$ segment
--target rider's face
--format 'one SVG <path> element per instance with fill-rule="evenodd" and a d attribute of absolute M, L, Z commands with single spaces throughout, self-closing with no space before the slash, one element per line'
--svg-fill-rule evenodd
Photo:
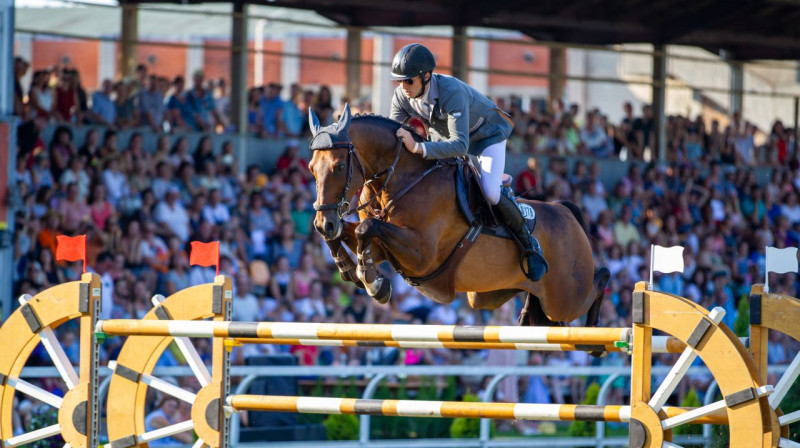
<path fill-rule="evenodd" d="M 414 98 L 418 96 L 423 88 L 422 81 L 420 75 L 409 79 L 396 81 L 400 86 L 407 97 Z"/>

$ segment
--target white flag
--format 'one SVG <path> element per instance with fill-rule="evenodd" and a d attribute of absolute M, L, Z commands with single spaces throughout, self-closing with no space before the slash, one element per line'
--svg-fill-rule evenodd
<path fill-rule="evenodd" d="M 683 273 L 684 269 L 684 263 L 683 254 L 684 248 L 680 246 L 665 247 L 657 245 L 652 245 L 652 270 L 664 273 L 679 272 Z"/>
<path fill-rule="evenodd" d="M 780 273 L 797 272 L 798 270 L 797 248 L 793 247 L 789 248 L 784 248 L 766 247 L 766 271 L 769 272 Z"/>

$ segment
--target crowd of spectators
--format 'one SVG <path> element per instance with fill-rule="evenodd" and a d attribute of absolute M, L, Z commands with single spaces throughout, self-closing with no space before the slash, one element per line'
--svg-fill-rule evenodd
<path fill-rule="evenodd" d="M 82 265 L 54 261 L 56 236 L 87 234 L 88 267 L 102 277 L 102 318 L 141 318 L 150 308 L 153 294 L 168 294 L 214 279 L 214 269 L 188 265 L 188 242 L 221 241 L 220 273 L 234 278 L 234 319 L 250 321 L 515 325 L 521 296 L 494 312 L 472 311 L 462 294 L 451 304 L 439 305 L 423 297 L 386 266 L 380 268 L 393 279 L 394 295 L 389 305 L 379 305 L 352 284 L 342 282 L 325 244 L 313 228 L 315 185 L 296 140 L 290 140 L 283 154 L 268 172 L 256 165 L 239 174 L 232 143 L 215 148 L 207 136 L 192 149 L 184 137 L 167 132 L 166 124 L 209 132 L 226 126 L 223 102 L 213 95 L 198 72 L 190 92 L 176 81 L 178 96 L 165 94 L 170 88 L 163 78 L 142 73 L 138 80 L 129 84 L 104 82 L 102 90 L 93 94 L 91 107 L 83 109 L 77 73 L 61 72 L 49 108 L 44 99 L 53 73 L 36 73 L 28 100 L 18 104 L 24 116 L 74 124 L 86 120 L 107 125 L 103 130 L 92 128 L 78 147 L 69 126 L 58 127 L 51 142 L 18 147 L 15 176 L 14 294 L 34 294 L 53 285 L 78 278 Z M 646 149 L 652 124 L 648 108 L 637 118 L 626 104 L 627 119 L 613 127 L 595 110 L 589 113 L 580 127 L 577 107 L 550 113 L 522 112 L 513 98 L 508 102 L 519 131 L 510 142 L 511 150 L 550 154 L 547 167 L 531 156 L 527 170 L 516 175 L 515 190 L 526 197 L 551 201 L 570 200 L 581 206 L 590 225 L 597 262 L 611 269 L 612 277 L 600 317 L 600 326 L 631 326 L 631 293 L 635 282 L 647 279 L 650 244 L 685 247 L 685 272 L 656 277 L 658 290 L 685 296 L 706 307 L 723 306 L 727 312 L 723 322 L 734 328 L 740 303 L 752 284 L 764 281 L 764 246 L 800 246 L 800 171 L 788 131 L 777 122 L 765 151 L 753 151 L 753 128 L 735 116 L 725 129 L 714 123 L 707 132 L 702 121 L 671 117 L 668 132 L 673 158 L 665 165 L 634 163 L 618 183 L 607 186 L 600 181 L 600 165 L 569 156 L 589 154 L 605 158 L 623 151 L 638 159 Z M 295 354 L 301 365 L 422 364 L 507 365 L 626 365 L 629 357 L 612 355 L 598 361 L 581 352 L 540 354 L 521 352 L 249 345 L 234 350 L 233 363 L 242 363 L 248 357 L 280 352 Z M 292 85 L 292 102 L 280 100 L 280 85 L 270 83 L 265 90 L 250 90 L 250 131 L 266 136 L 299 136 L 306 127 L 299 111 L 313 103 L 321 120 L 332 122 L 335 109 L 325 88 L 316 95 Z M 497 399 L 514 402 L 578 402 L 585 392 L 586 378 L 552 376 L 508 380 L 498 389 Z M 787 364 L 800 346 L 776 333 L 770 346 L 770 363 Z M 117 130 L 133 123 L 144 124 L 159 135 L 154 147 L 147 147 L 138 131 L 120 146 Z M 66 324 L 59 335 L 68 357 L 77 364 L 79 349 L 74 326 Z M 737 162 L 776 162 L 769 183 L 759 185 L 753 171 Z M 796 275 L 773 276 L 771 290 L 799 297 Z M 103 343 L 102 364 L 116 357 L 122 343 L 119 337 Z M 159 365 L 178 365 L 179 354 L 167 349 Z M 40 347 L 32 354 L 32 363 L 49 364 L 46 352 Z M 689 384 L 704 391 L 711 378 L 695 375 Z M 197 349 L 210 362 L 210 344 L 200 338 Z M 201 104 L 203 111 L 184 114 L 185 103 Z M 676 357 L 662 354 L 655 363 L 672 364 Z M 62 386 L 50 379 L 41 386 L 55 390 Z M 609 402 L 622 402 L 623 386 Z M 179 379 L 182 386 L 190 387 L 192 379 Z M 26 69 L 19 59 L 17 73 Z"/>
<path fill-rule="evenodd" d="M 507 98 L 497 98 L 497 104 L 510 113 L 515 123 L 514 133 L 507 147 L 516 154 L 543 154 L 561 156 L 590 156 L 600 158 L 618 158 L 624 160 L 655 160 L 655 155 L 651 150 L 654 128 L 652 105 L 643 104 L 640 115 L 635 115 L 633 104 L 627 102 L 622 105 L 623 117 L 618 124 L 613 124 L 602 111 L 595 108 L 582 113 L 578 104 L 571 104 L 567 108 L 561 100 L 554 101 L 548 111 L 534 100 L 524 112 L 519 96 Z M 682 164 L 694 162 L 733 164 L 739 166 L 782 166 L 790 161 L 791 148 L 794 143 L 794 132 L 777 119 L 769 131 L 759 130 L 751 123 L 743 120 L 736 111 L 726 125 L 713 118 L 708 125 L 701 115 L 693 119 L 681 116 L 668 116 L 666 122 L 666 162 Z"/>
<path fill-rule="evenodd" d="M 18 56 L 15 60 L 15 113 L 25 121 L 74 125 L 91 124 L 105 126 L 114 130 L 138 128 L 148 132 L 192 132 L 223 133 L 233 131 L 230 114 L 230 96 L 225 79 L 206 79 L 202 70 L 194 71 L 190 85 L 182 75 L 172 79 L 150 72 L 146 64 L 137 65 L 135 78 L 116 81 L 104 79 L 97 90 L 90 93 L 83 87 L 79 71 L 68 67 L 37 70 L 31 74 L 31 84 L 26 90 L 21 82 L 29 70 L 29 63 Z M 248 133 L 265 138 L 303 137 L 308 134 L 307 113 L 300 112 L 313 108 L 323 125 L 330 123 L 333 117 L 332 95 L 329 87 L 323 85 L 318 90 L 304 89 L 297 83 L 290 85 L 288 96 L 281 96 L 283 84 L 272 82 L 265 85 L 251 88 L 248 92 Z M 358 111 L 368 112 L 370 107 L 368 101 L 359 102 Z"/>

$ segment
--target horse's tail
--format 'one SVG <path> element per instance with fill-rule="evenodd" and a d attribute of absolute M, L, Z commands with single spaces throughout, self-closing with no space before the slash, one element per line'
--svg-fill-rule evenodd
<path fill-rule="evenodd" d="M 588 238 L 591 240 L 592 238 L 589 232 L 589 229 L 586 223 L 582 210 L 573 202 L 564 200 L 556 202 L 568 208 L 578 222 Z"/>

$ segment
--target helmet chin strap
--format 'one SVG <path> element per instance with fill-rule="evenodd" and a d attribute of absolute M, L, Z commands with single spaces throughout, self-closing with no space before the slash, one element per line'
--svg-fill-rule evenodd
<path fill-rule="evenodd" d="M 412 98 L 416 99 L 422 97 L 425 92 L 426 88 L 430 81 L 432 77 L 432 72 L 427 72 L 425 73 L 430 73 L 430 75 L 426 81 L 425 78 L 424 73 L 422 74 L 421 79 L 422 86 L 421 87 L 419 94 Z"/>

